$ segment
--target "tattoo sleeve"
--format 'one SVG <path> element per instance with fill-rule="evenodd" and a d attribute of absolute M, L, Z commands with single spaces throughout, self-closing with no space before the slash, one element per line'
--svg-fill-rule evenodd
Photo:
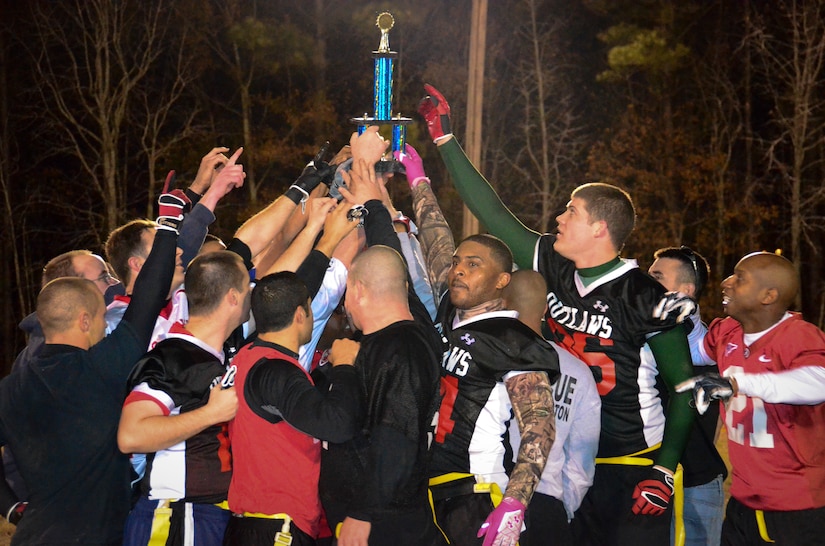
<path fill-rule="evenodd" d="M 455 250 L 455 243 L 452 233 L 433 192 L 429 184 L 420 184 L 412 190 L 413 206 L 415 217 L 419 230 L 418 239 L 425 257 L 428 276 L 436 299 L 440 298 L 447 289 L 447 275 L 452 263 L 452 256 Z"/>
<path fill-rule="evenodd" d="M 555 437 L 555 420 L 553 408 L 552 390 L 546 372 L 529 372 L 518 375 L 504 381 L 520 431 L 521 442 L 515 466 L 511 474 L 505 495 L 514 498 L 527 506 L 540 479 Z"/>

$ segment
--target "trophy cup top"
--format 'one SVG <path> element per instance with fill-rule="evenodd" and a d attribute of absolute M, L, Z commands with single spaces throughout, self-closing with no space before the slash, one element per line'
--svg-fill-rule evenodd
<path fill-rule="evenodd" d="M 383 53 L 390 52 L 389 39 L 389 30 L 393 28 L 394 24 L 394 17 L 388 12 L 381 12 L 376 19 L 376 26 L 381 30 L 381 35 L 378 52 Z"/>

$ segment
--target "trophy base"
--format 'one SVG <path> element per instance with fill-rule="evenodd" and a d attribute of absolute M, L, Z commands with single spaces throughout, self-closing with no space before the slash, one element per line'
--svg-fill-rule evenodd
<path fill-rule="evenodd" d="M 398 161 L 394 159 L 382 159 L 375 164 L 375 169 L 377 174 L 387 174 L 389 173 L 406 175 L 406 171 L 404 165 Z"/>
<path fill-rule="evenodd" d="M 413 121 L 411 118 L 399 117 L 388 119 L 378 119 L 371 117 L 361 117 L 359 118 L 351 118 L 350 121 L 357 125 L 368 126 L 401 125 L 410 125 Z"/>

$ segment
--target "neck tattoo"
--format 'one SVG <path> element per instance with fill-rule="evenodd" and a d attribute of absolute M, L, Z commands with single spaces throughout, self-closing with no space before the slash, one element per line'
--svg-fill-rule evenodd
<path fill-rule="evenodd" d="M 498 311 L 504 309 L 503 301 L 500 297 L 489 301 L 468 309 L 457 309 L 457 315 L 460 321 L 463 321 L 488 312 Z"/>

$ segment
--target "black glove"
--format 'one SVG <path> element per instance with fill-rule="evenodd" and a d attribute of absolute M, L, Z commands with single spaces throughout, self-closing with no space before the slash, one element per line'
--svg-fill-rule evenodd
<path fill-rule="evenodd" d="M 680 393 L 692 389 L 694 398 L 695 407 L 700 415 L 704 414 L 708 408 L 711 401 L 718 400 L 726 400 L 732 396 L 734 392 L 733 386 L 730 379 L 715 373 L 710 373 L 697 376 L 676 385 L 675 390 Z"/>
<path fill-rule="evenodd" d="M 332 182 L 335 172 L 335 167 L 323 160 L 329 146 L 329 142 L 325 142 L 320 149 L 313 160 L 309 162 L 300 175 L 286 192 L 286 196 L 296 203 L 305 202 L 308 197 L 310 192 L 316 188 L 322 182 L 329 186 Z"/>
<path fill-rule="evenodd" d="M 696 304 L 694 300 L 687 295 L 681 292 L 667 292 L 653 309 L 653 318 L 658 318 L 663 321 L 672 315 L 676 316 L 676 322 L 681 323 L 696 310 Z"/>

